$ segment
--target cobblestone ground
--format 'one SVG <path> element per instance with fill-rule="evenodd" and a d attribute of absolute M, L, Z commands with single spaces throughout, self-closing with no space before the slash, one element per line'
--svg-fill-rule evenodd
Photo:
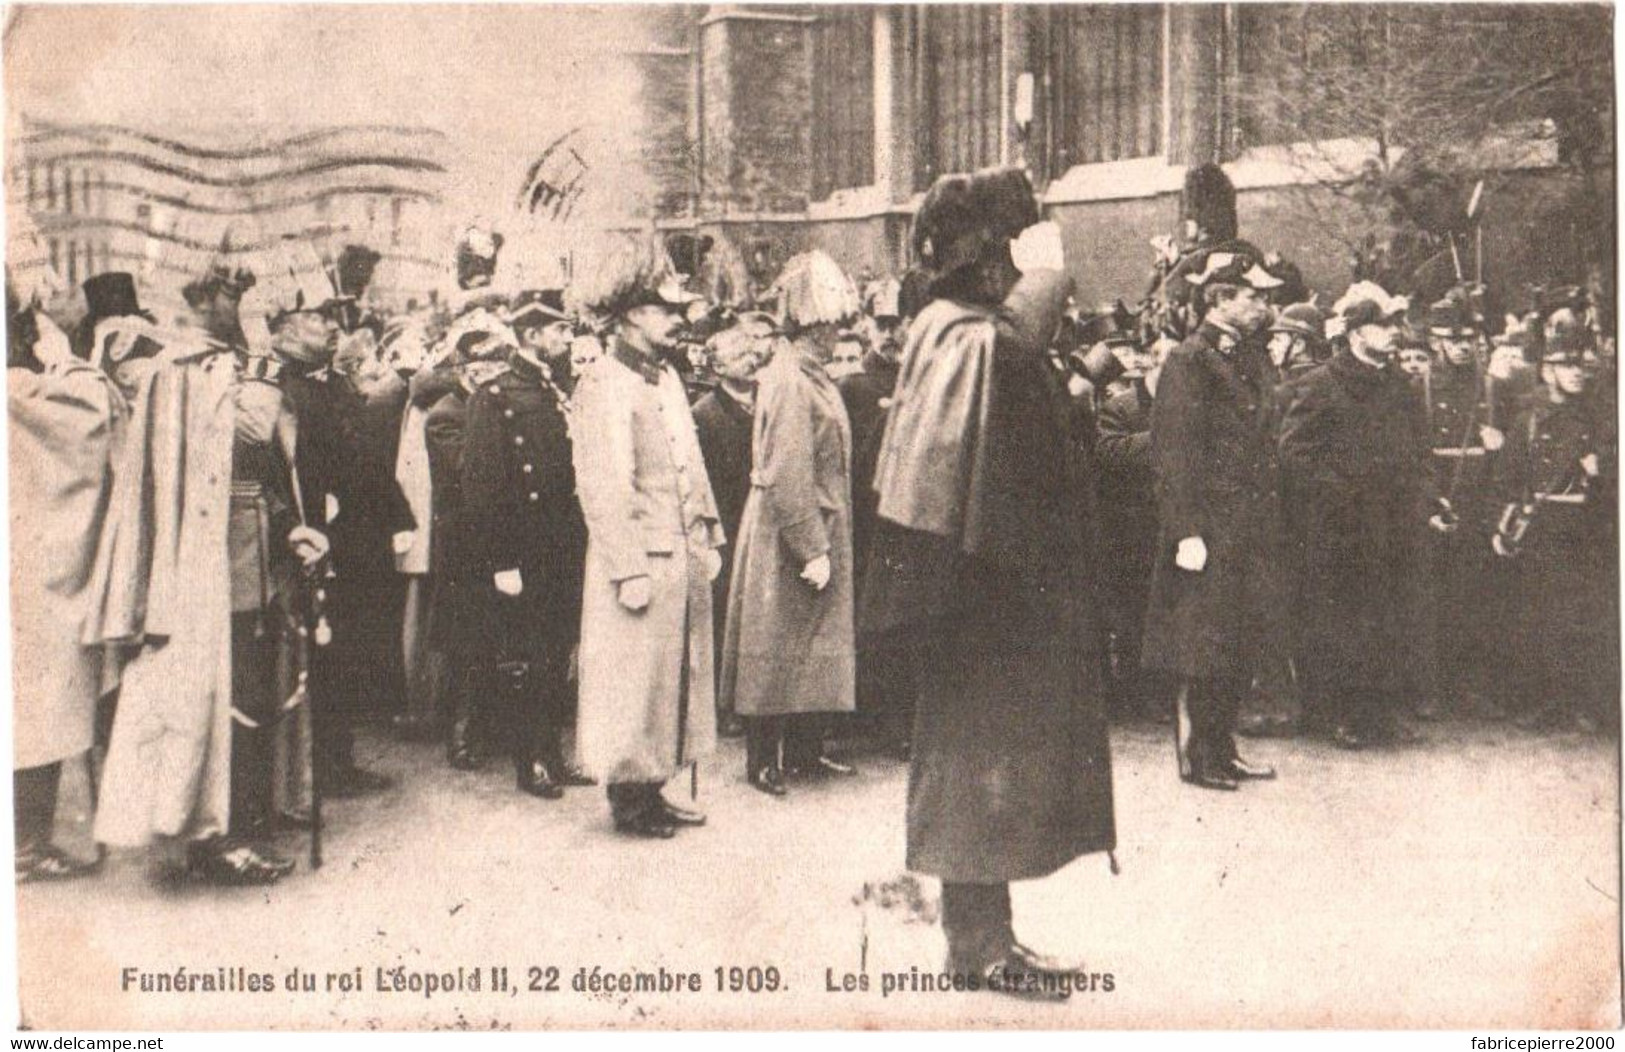
<path fill-rule="evenodd" d="M 701 799 L 712 821 L 669 842 L 631 842 L 612 833 L 601 790 L 579 790 L 555 804 L 518 796 L 506 764 L 469 774 L 448 770 L 437 747 L 364 735 L 362 762 L 400 777 L 394 793 L 330 805 L 327 865 L 267 889 L 225 890 L 155 881 L 146 855 L 115 853 L 102 875 L 82 883 L 19 888 L 20 985 L 25 1022 L 38 1027 L 402 1028 L 592 1026 L 845 1025 L 1095 1027 L 1558 1027 L 1619 1025 L 1618 743 L 1610 738 L 1530 735 L 1501 725 L 1432 724 L 1422 745 L 1353 755 L 1305 741 L 1254 742 L 1251 753 L 1280 767 L 1281 780 L 1221 795 L 1180 786 L 1163 729 L 1137 726 L 1113 732 L 1121 874 L 1095 856 L 1015 891 L 1017 930 L 1026 943 L 1111 978 L 1059 1005 L 1034 1006 L 986 994 L 885 991 L 886 978 L 936 971 L 943 952 L 928 881 L 916 909 L 863 900 L 862 890 L 901 872 L 906 767 L 890 758 L 860 756 L 861 776 L 770 799 L 745 787 L 737 742 L 701 768 Z M 271 976 L 273 992 L 145 992 L 122 989 L 123 968 L 174 975 L 180 968 L 217 977 L 222 967 Z M 703 992 L 610 993 L 573 990 L 579 968 L 611 973 L 698 973 Z M 380 992 L 399 967 L 405 976 L 479 971 L 480 991 Z M 64 842 L 86 851 L 82 779 L 72 777 L 62 812 Z M 752 967 L 777 969 L 780 989 L 751 993 Z M 868 990 L 830 992 L 846 974 L 867 975 Z M 314 993 L 285 989 L 293 970 L 314 978 Z M 507 967 L 509 990 L 492 991 L 492 967 Z"/>

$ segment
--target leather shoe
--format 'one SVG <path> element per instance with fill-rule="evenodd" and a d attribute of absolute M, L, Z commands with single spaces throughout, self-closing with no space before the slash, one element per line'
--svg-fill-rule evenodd
<path fill-rule="evenodd" d="M 684 808 L 674 804 L 661 796 L 659 803 L 661 812 L 670 823 L 676 826 L 689 826 L 696 827 L 705 825 L 708 817 L 699 811 Z"/>
<path fill-rule="evenodd" d="M 564 794 L 564 787 L 553 775 L 546 764 L 540 761 L 533 761 L 518 767 L 516 775 L 516 784 L 520 791 L 542 799 L 560 799 Z"/>
<path fill-rule="evenodd" d="M 229 886 L 257 886 L 273 884 L 293 870 L 294 862 L 267 852 L 261 852 L 246 844 L 232 842 L 224 838 L 192 845 L 188 852 L 188 873 L 207 882 Z"/>
<path fill-rule="evenodd" d="M 759 769 L 751 774 L 748 779 L 749 784 L 754 788 L 769 795 L 781 797 L 786 795 L 788 791 L 781 769 L 775 765 L 770 765 Z"/>
<path fill-rule="evenodd" d="M 85 861 L 72 857 L 53 845 L 48 844 L 39 848 L 19 851 L 15 861 L 15 878 L 18 883 L 46 882 L 66 880 L 89 876 L 100 869 L 100 861 Z"/>
<path fill-rule="evenodd" d="M 614 826 L 618 832 L 632 836 L 655 839 L 670 839 L 675 836 L 676 826 L 669 821 L 661 808 L 652 808 L 629 815 L 615 815 Z"/>
<path fill-rule="evenodd" d="M 1246 780 L 1274 780 L 1277 776 L 1277 772 L 1272 766 L 1253 763 L 1247 761 L 1238 756 L 1231 759 L 1224 772 L 1237 781 Z"/>

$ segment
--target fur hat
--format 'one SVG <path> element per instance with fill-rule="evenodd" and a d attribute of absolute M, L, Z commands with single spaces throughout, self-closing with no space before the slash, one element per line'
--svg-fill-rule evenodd
<path fill-rule="evenodd" d="M 927 192 L 915 216 L 911 238 L 914 254 L 940 278 L 975 262 L 991 246 L 1007 243 L 1041 218 L 1031 182 L 1020 168 L 987 169 L 971 174 L 952 174 L 939 177 Z"/>
<path fill-rule="evenodd" d="M 1208 163 L 1189 168 L 1186 172 L 1180 202 L 1180 225 L 1194 223 L 1197 234 L 1191 240 L 1203 243 L 1225 242 L 1237 239 L 1238 233 L 1235 189 L 1231 180 L 1218 164 Z"/>

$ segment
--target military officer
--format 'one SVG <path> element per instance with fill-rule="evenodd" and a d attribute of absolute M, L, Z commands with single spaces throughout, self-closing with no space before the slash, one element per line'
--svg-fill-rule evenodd
<path fill-rule="evenodd" d="M 574 451 L 582 506 L 589 534 L 581 615 L 579 753 L 586 769 L 605 777 L 615 828 L 630 836 L 670 839 L 680 825 L 702 825 L 705 816 L 668 800 L 661 789 L 676 772 L 714 749 L 715 737 L 712 583 L 720 571 L 723 534 L 683 383 L 662 355 L 675 345 L 692 295 L 682 289 L 662 248 L 644 243 L 619 246 L 587 270 L 574 290 L 585 309 L 612 322 L 607 356 L 588 369 L 577 388 Z"/>
<path fill-rule="evenodd" d="M 1453 707 L 1478 693 L 1473 677 L 1491 667 L 1490 613 L 1499 605 L 1493 601 L 1488 539 L 1494 519 L 1493 470 L 1505 437 L 1494 425 L 1478 335 L 1468 305 L 1456 295 L 1432 304 L 1427 313 L 1427 339 L 1435 355 L 1423 382 L 1430 453 L 1428 493 L 1437 500 L 1429 510 L 1429 530 L 1424 560 L 1421 638 L 1423 642 L 1419 715 L 1430 715 L 1436 705 Z"/>
<path fill-rule="evenodd" d="M 1617 545 L 1613 515 L 1615 467 L 1608 422 L 1595 412 L 1583 359 L 1583 335 L 1570 332 L 1548 342 L 1542 360 L 1543 397 L 1509 428 L 1497 471 L 1503 508 L 1490 546 L 1514 571 L 1512 641 L 1523 650 L 1512 666 L 1520 671 L 1519 693 L 1525 702 L 1518 722 L 1528 726 L 1572 726 L 1587 729 L 1613 714 L 1618 685 Z"/>
<path fill-rule="evenodd" d="M 1346 331 L 1346 344 L 1327 365 L 1305 375 L 1280 427 L 1280 459 L 1298 508 L 1302 548 L 1297 603 L 1302 657 L 1320 709 L 1332 725 L 1335 744 L 1355 749 L 1375 740 L 1396 740 L 1406 733 L 1396 706 L 1402 696 L 1404 663 L 1394 660 L 1406 641 L 1405 591 L 1414 575 L 1425 456 L 1419 406 L 1407 376 L 1397 366 L 1400 324 L 1409 303 L 1369 281 L 1354 284 L 1335 309 Z"/>
<path fill-rule="evenodd" d="M 487 607 L 483 621 L 491 630 L 486 666 L 512 756 L 519 791 L 545 799 L 560 798 L 566 786 L 593 783 L 565 763 L 559 734 L 569 711 L 569 658 L 578 638 L 586 532 L 576 494 L 569 419 L 570 402 L 556 376 L 545 333 L 552 324 L 569 322 L 558 297 L 530 296 L 517 303 L 506 319 L 512 328 L 523 333 L 508 359 L 508 369 L 476 390 L 469 399 L 461 481 L 466 526 L 463 537 L 474 601 Z"/>
<path fill-rule="evenodd" d="M 1272 612 L 1279 605 L 1275 579 L 1280 567 L 1280 517 L 1275 442 L 1274 370 L 1260 335 L 1271 316 L 1266 294 L 1279 283 L 1251 250 L 1211 251 L 1202 269 L 1187 275 L 1205 307 L 1204 321 L 1165 361 L 1152 414 L 1151 446 L 1157 481 L 1160 537 L 1147 613 L 1142 664 L 1180 679 L 1176 700 L 1176 755 L 1181 779 L 1202 788 L 1236 790 L 1240 778 L 1274 778 L 1274 769 L 1240 759 L 1233 735 L 1241 701 L 1265 653 Z"/>

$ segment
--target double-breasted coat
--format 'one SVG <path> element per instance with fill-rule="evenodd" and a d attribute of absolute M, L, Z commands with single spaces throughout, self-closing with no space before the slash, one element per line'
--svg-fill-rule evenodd
<path fill-rule="evenodd" d="M 1170 354 L 1162 369 L 1152 413 L 1151 446 L 1157 481 L 1159 537 L 1141 657 L 1145 667 L 1193 678 L 1250 678 L 1277 622 L 1281 545 L 1274 369 L 1263 346 L 1206 322 Z M 1207 550 L 1206 565 L 1197 573 L 1178 568 L 1174 560 L 1180 539 L 1200 536 Z"/>
<path fill-rule="evenodd" d="M 799 339 L 784 346 L 760 375 L 752 444 L 751 488 L 737 538 L 720 675 L 722 705 L 743 716 L 772 716 L 819 712 L 849 712 L 855 708 L 854 608 L 850 428 L 840 392 L 823 367 L 817 346 Z M 800 577 L 806 564 L 822 555 L 831 560 L 830 582 L 820 591 Z"/>
<path fill-rule="evenodd" d="M 575 390 L 574 450 L 579 496 L 588 531 L 580 643 L 580 694 L 577 737 L 578 762 L 589 772 L 612 783 L 659 782 L 715 748 L 715 705 L 711 583 L 707 564 L 725 542 L 682 381 L 675 372 L 620 344 L 584 372 Z M 650 580 L 651 600 L 643 610 L 629 610 L 619 602 L 620 583 L 640 576 Z"/>
<path fill-rule="evenodd" d="M 911 328 L 878 462 L 879 525 L 864 594 L 865 635 L 886 632 L 912 660 L 920 677 L 908 793 L 907 858 L 909 868 L 955 882 L 994 883 L 1043 877 L 1081 855 L 1115 847 L 1110 758 L 1097 655 L 1089 649 L 1089 496 L 1077 488 L 1079 447 L 1071 434 L 1073 406 L 1043 350 L 1057 324 L 1069 284 L 1059 272 L 1026 275 L 998 310 L 952 297 L 956 290 L 942 287 Z"/>
<path fill-rule="evenodd" d="M 473 620 L 485 630 L 488 659 L 551 665 L 566 663 L 579 635 L 586 530 L 577 496 L 567 399 L 544 366 L 515 353 L 507 371 L 480 386 L 469 398 L 461 477 L 463 567 L 469 605 L 479 608 Z M 519 570 L 522 588 L 518 596 L 507 596 L 495 589 L 494 574 Z"/>
<path fill-rule="evenodd" d="M 1298 607 L 1303 656 L 1314 663 L 1313 681 L 1347 691 L 1393 691 L 1401 686 L 1409 643 L 1406 592 L 1415 573 L 1424 528 L 1421 495 L 1428 451 L 1422 403 L 1405 375 L 1397 367 L 1377 368 L 1362 362 L 1346 350 L 1304 377 L 1281 425 L 1281 467 L 1299 504 L 1303 546 Z"/>

